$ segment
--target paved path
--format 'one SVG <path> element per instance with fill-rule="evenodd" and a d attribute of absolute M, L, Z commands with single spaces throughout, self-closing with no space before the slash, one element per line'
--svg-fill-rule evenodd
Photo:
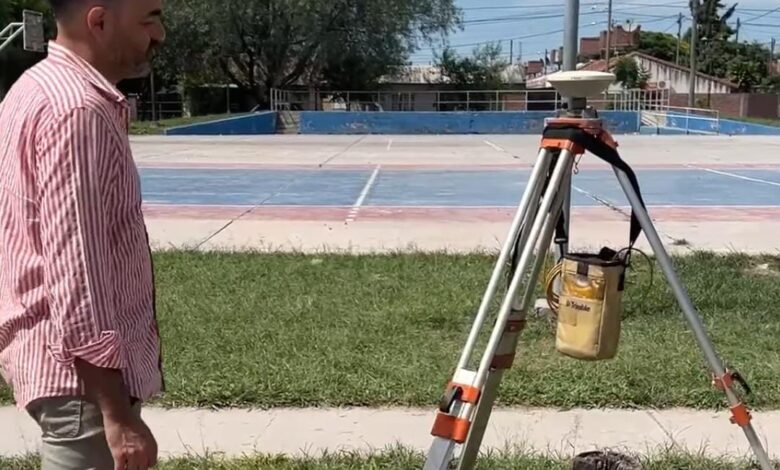
<path fill-rule="evenodd" d="M 429 433 L 433 415 L 431 410 L 385 409 L 290 410 L 280 409 L 265 411 L 232 410 L 219 412 L 183 409 L 168 411 L 153 408 L 144 410 L 144 416 L 158 439 L 161 455 L 165 457 L 222 453 L 230 457 L 254 453 L 298 455 L 318 455 L 325 451 L 354 450 L 378 450 L 398 444 L 422 451 L 426 450 L 431 441 Z M 681 410 L 655 411 L 575 411 L 557 412 L 551 410 L 522 409 L 495 411 L 482 449 L 521 448 L 550 455 L 569 455 L 594 449 L 612 448 L 646 454 L 669 448 L 705 453 L 710 456 L 748 457 L 750 449 L 740 428 L 729 423 L 727 414 Z M 29 418 L 12 408 L 0 408 L 0 455 L 16 455 L 36 451 L 38 430 Z M 773 459 L 780 456 L 780 412 L 756 413 L 754 423 L 762 440 L 771 444 L 768 449 Z"/>

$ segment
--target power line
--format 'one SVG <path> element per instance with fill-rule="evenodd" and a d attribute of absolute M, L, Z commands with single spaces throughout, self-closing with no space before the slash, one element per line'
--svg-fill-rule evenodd
<path fill-rule="evenodd" d="M 531 21 L 541 19 L 546 19 L 563 18 L 564 14 L 558 13 L 546 12 L 542 13 L 529 15 L 528 14 L 509 16 L 494 17 L 466 20 L 461 23 L 467 25 L 512 23 L 517 22 Z M 632 8 L 616 8 L 612 12 L 616 14 L 624 13 L 632 16 L 652 18 L 666 18 L 666 15 L 657 15 L 645 13 L 635 13 Z M 598 15 L 603 15 L 601 11 L 582 12 L 581 16 Z"/>
<path fill-rule="evenodd" d="M 552 13 L 546 14 L 528 15 L 485 18 L 463 21 L 463 24 L 473 25 L 480 24 L 492 24 L 509 23 L 529 21 L 545 19 L 563 18 L 564 14 Z M 601 14 L 601 12 L 587 12 L 582 15 L 588 15 Z"/>
<path fill-rule="evenodd" d="M 749 18 L 744 21 L 748 22 L 766 17 L 773 13 L 780 12 L 780 7 L 777 8 L 772 10 L 770 10 L 762 14 Z"/>
<path fill-rule="evenodd" d="M 478 42 L 462 44 L 450 45 L 447 47 L 455 49 L 478 46 L 494 42 L 503 42 L 507 41 L 528 39 L 547 36 L 557 34 L 564 32 L 564 28 L 556 30 L 513 37 L 490 39 Z M 648 24 L 660 22 L 668 20 L 676 20 L 678 15 L 661 17 L 643 22 L 642 24 Z M 433 54 L 433 47 L 422 50 L 419 52 L 413 54 L 413 56 L 419 56 Z M 582 26 L 584 27 L 605 25 L 608 21 L 602 21 Z"/>
<path fill-rule="evenodd" d="M 760 23 L 742 23 L 743 26 L 764 27 L 775 28 L 780 28 L 780 24 Z"/>
<path fill-rule="evenodd" d="M 472 7 L 463 7 L 459 10 L 468 11 L 478 11 L 501 10 L 524 9 L 529 9 L 559 7 L 565 6 L 565 3 L 557 3 L 553 4 L 514 5 L 496 6 Z M 656 3 L 636 2 L 629 2 L 621 3 L 621 6 L 659 7 L 670 6 L 678 6 L 682 7 L 686 6 L 686 2 L 678 1 L 664 3 L 660 4 Z M 599 2 L 587 3 L 582 3 L 580 7 L 601 6 L 606 6 L 608 2 L 604 1 Z"/>

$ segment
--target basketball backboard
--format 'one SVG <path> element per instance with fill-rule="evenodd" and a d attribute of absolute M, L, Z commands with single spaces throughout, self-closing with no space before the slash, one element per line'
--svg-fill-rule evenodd
<path fill-rule="evenodd" d="M 29 10 L 23 10 L 23 26 L 24 30 L 23 37 L 23 46 L 25 51 L 44 52 L 45 50 L 45 43 L 43 21 L 43 14 L 40 12 Z"/>

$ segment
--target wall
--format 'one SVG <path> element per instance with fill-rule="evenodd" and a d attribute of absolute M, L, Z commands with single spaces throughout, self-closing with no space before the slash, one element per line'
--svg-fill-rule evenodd
<path fill-rule="evenodd" d="M 440 112 L 416 112 L 412 113 L 398 112 L 302 112 L 300 131 L 303 134 L 540 134 L 543 130 L 545 118 L 552 117 L 554 113 L 543 111 L 529 112 Z M 639 129 L 637 112 L 610 111 L 600 113 L 607 127 L 612 133 L 634 133 Z"/>
<path fill-rule="evenodd" d="M 166 130 L 165 135 L 248 135 L 275 134 L 277 129 L 277 112 L 262 112 L 258 113 L 247 114 L 235 117 L 181 126 L 173 127 Z"/>
<path fill-rule="evenodd" d="M 686 68 L 678 66 L 676 64 L 640 54 L 634 54 L 634 59 L 650 73 L 650 82 L 664 82 L 667 88 L 677 93 L 687 93 L 689 89 L 690 70 Z M 714 94 L 723 93 L 730 93 L 733 89 L 726 81 L 717 79 L 711 79 L 699 73 L 696 78 L 696 83 L 695 87 L 696 93 L 701 93 L 705 94 L 709 92 Z"/>
<path fill-rule="evenodd" d="M 748 117 L 771 119 L 778 119 L 778 109 L 780 106 L 780 95 L 776 94 L 751 94 L 747 96 L 747 113 Z"/>
<path fill-rule="evenodd" d="M 767 135 L 780 136 L 780 127 L 776 127 L 730 120 L 721 119 L 720 124 L 720 130 L 721 134 L 732 135 Z"/>
<path fill-rule="evenodd" d="M 709 96 L 705 94 L 697 94 L 695 100 L 698 107 L 706 107 L 709 99 L 709 108 L 720 112 L 722 117 L 749 117 L 773 119 L 778 119 L 778 106 L 780 106 L 780 95 L 774 94 L 749 94 L 745 93 L 713 94 Z M 688 93 L 676 93 L 670 95 L 670 105 L 677 107 L 688 107 Z"/>
<path fill-rule="evenodd" d="M 687 117 L 683 115 L 676 116 L 670 113 L 667 116 L 665 125 L 669 127 L 680 129 L 689 129 L 693 131 L 707 133 L 718 133 L 722 135 L 773 135 L 780 136 L 780 127 L 769 126 L 726 119 L 722 119 L 718 122 L 706 119 L 698 119 L 694 117 Z"/>

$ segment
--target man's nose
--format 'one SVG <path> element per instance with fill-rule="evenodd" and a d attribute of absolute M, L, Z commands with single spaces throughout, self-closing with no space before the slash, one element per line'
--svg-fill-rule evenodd
<path fill-rule="evenodd" d="M 164 26 L 160 22 L 153 30 L 152 35 L 152 39 L 159 44 L 163 43 L 166 38 L 166 31 Z"/>

